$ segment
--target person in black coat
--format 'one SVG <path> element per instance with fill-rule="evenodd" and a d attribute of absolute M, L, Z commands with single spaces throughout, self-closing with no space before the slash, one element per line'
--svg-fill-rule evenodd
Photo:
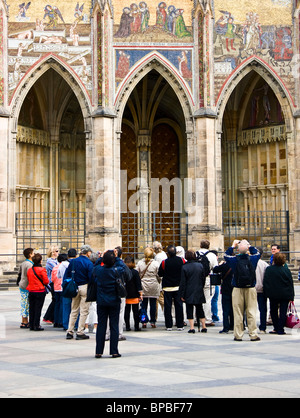
<path fill-rule="evenodd" d="M 263 286 L 264 295 L 270 299 L 270 311 L 273 324 L 274 330 L 269 332 L 272 334 L 277 334 L 281 335 L 285 334 L 284 328 L 286 321 L 288 305 L 290 301 L 294 301 L 295 294 L 293 280 L 291 272 L 286 265 L 286 256 L 282 253 L 275 253 L 273 261 L 273 265 L 268 267 L 265 272 Z"/>
<path fill-rule="evenodd" d="M 134 258 L 130 256 L 127 256 L 124 261 L 127 266 L 130 270 L 132 274 L 132 279 L 126 283 L 127 296 L 126 299 L 125 315 L 124 316 L 126 327 L 126 331 L 131 331 L 130 324 L 130 317 L 131 307 L 133 312 L 134 320 L 134 327 L 135 331 L 140 331 L 139 324 L 139 303 L 143 298 L 143 290 L 140 276 L 137 270 L 135 270 L 135 265 Z"/>
<path fill-rule="evenodd" d="M 234 320 L 232 302 L 232 296 L 233 288 L 232 286 L 233 272 L 230 266 L 226 262 L 222 262 L 217 266 L 213 268 L 213 273 L 221 274 L 221 291 L 222 299 L 221 299 L 223 315 L 223 329 L 218 333 L 228 333 L 229 331 L 234 329 Z"/>
<path fill-rule="evenodd" d="M 96 335 L 96 358 L 101 358 L 103 354 L 105 342 L 105 338 L 108 320 L 109 318 L 110 332 L 110 353 L 114 359 L 116 357 L 122 357 L 118 350 L 119 332 L 119 324 L 120 304 L 121 300 L 117 294 L 116 283 L 117 278 L 121 277 L 123 271 L 115 265 L 116 259 L 115 253 L 112 249 L 103 254 L 103 265 L 99 264 L 94 268 L 94 277 L 97 284 L 97 303 L 98 325 Z"/>
<path fill-rule="evenodd" d="M 181 274 L 181 280 L 179 290 L 179 294 L 182 301 L 186 303 L 186 312 L 190 325 L 189 333 L 195 333 L 194 324 L 194 306 L 196 309 L 196 316 L 200 333 L 200 325 L 199 320 L 201 321 L 202 327 L 201 332 L 207 332 L 207 329 L 205 325 L 205 316 L 202 304 L 206 302 L 204 291 L 205 282 L 206 278 L 202 264 L 197 261 L 195 252 L 191 251 L 187 251 L 185 256 L 187 263 L 182 267 Z"/>
<path fill-rule="evenodd" d="M 167 251 L 168 258 L 162 261 L 159 268 L 158 272 L 158 276 L 162 278 L 162 289 L 164 292 L 164 312 L 166 329 L 171 332 L 173 324 L 172 311 L 172 302 L 174 301 L 175 314 L 177 330 L 182 332 L 184 324 L 183 307 L 182 301 L 179 295 L 179 287 L 181 279 L 181 270 L 183 266 L 186 262 L 183 258 L 176 256 L 176 247 L 173 245 L 169 245 Z"/>

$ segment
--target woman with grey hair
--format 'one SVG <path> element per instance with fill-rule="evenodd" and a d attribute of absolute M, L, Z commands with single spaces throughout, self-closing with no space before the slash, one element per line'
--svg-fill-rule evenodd
<path fill-rule="evenodd" d="M 154 260 L 159 262 L 160 264 L 163 260 L 167 259 L 167 255 L 166 254 L 164 250 L 163 252 L 163 248 L 161 243 L 157 241 L 156 241 L 154 242 L 153 243 L 153 249 L 155 254 L 154 259 Z"/>

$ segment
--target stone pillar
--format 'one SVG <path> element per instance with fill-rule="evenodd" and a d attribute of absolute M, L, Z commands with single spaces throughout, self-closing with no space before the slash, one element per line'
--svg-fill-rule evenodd
<path fill-rule="evenodd" d="M 98 109 L 93 115 L 93 125 L 92 136 L 88 135 L 87 141 L 86 164 L 87 175 L 86 202 L 86 241 L 95 251 L 109 249 L 121 244 L 120 227 L 120 208 L 119 193 L 120 183 L 119 179 L 120 167 L 115 165 L 119 158 L 116 158 L 119 152 L 119 148 L 115 136 L 115 122 L 114 115 L 109 113 L 103 109 Z"/>
<path fill-rule="evenodd" d="M 224 239 L 222 231 L 222 189 L 221 166 L 221 134 L 215 132 L 215 126 L 216 114 L 209 109 L 200 109 L 195 115 L 195 135 L 194 140 L 188 142 L 188 178 L 192 179 L 197 182 L 194 190 L 195 216 L 189 216 L 189 233 L 192 236 L 190 246 L 194 248 L 199 248 L 201 239 L 209 239 L 212 249 L 223 250 L 224 244 Z"/>
<path fill-rule="evenodd" d="M 140 208 L 139 219 L 138 246 L 141 253 L 144 249 L 147 246 L 150 236 L 152 236 L 151 227 L 151 219 L 150 196 L 151 167 L 151 137 L 149 131 L 143 130 L 139 132 L 137 139 L 138 165 L 138 175 L 139 181 L 138 188 Z"/>
<path fill-rule="evenodd" d="M 287 153 L 288 175 L 288 199 L 287 206 L 289 209 L 290 236 L 289 249 L 292 252 L 291 259 L 296 259 L 300 262 L 300 253 L 298 252 L 300 247 L 300 169 L 299 165 L 300 157 L 300 111 L 295 112 L 295 132 L 287 132 Z"/>
<path fill-rule="evenodd" d="M 10 124 L 9 116 L 4 110 L 0 108 L 0 147 L 1 151 L 0 156 L 0 244 L 0 254 L 7 254 L 3 257 L 0 256 L 0 275 L 3 268 L 7 270 L 14 267 L 16 258 L 15 257 L 16 250 L 15 227 L 16 188 L 16 168 L 15 164 L 16 158 L 16 129 L 13 134 Z M 7 256 L 11 253 L 11 257 Z"/>
<path fill-rule="evenodd" d="M 51 138 L 50 153 L 50 212 L 54 212 L 58 213 L 59 211 L 60 198 L 59 181 L 59 152 L 60 142 L 58 137 L 52 134 Z"/>

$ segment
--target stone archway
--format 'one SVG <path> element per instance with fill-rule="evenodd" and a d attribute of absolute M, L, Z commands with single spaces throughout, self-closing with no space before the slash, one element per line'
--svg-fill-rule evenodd
<path fill-rule="evenodd" d="M 90 109 L 87 98 L 77 83 L 75 79 L 59 62 L 52 58 L 48 58 L 45 62 L 40 64 L 24 81 L 24 85 L 20 86 L 18 96 L 14 96 L 11 104 L 13 119 L 13 135 L 11 141 L 16 141 L 15 165 L 16 163 L 15 190 L 16 200 L 15 204 L 17 241 L 17 254 L 21 253 L 22 248 L 29 245 L 45 253 L 52 243 L 60 245 L 65 250 L 72 246 L 77 248 L 84 243 L 85 237 L 86 158 L 86 141 L 90 123 L 89 118 Z"/>
<path fill-rule="evenodd" d="M 236 236 L 248 238 L 253 243 L 268 250 L 273 242 L 279 242 L 286 251 L 290 250 L 289 233 L 290 228 L 288 210 L 293 210 L 294 205 L 291 191 L 295 186 L 291 173 L 291 167 L 295 165 L 294 140 L 294 123 L 292 111 L 294 104 L 284 85 L 262 61 L 252 57 L 237 70 L 223 87 L 217 104 L 219 152 L 222 157 L 222 176 L 223 182 L 219 191 L 223 196 L 223 229 L 225 236 L 225 245 L 231 245 L 230 241 Z"/>
<path fill-rule="evenodd" d="M 146 245 L 151 245 L 156 240 L 161 241 L 164 247 L 171 243 L 179 244 L 187 243 L 185 231 L 186 223 L 182 194 L 183 180 L 187 175 L 187 151 L 186 122 L 184 112 L 175 91 L 164 76 L 155 69 L 151 69 L 134 88 L 129 96 L 123 114 L 120 141 L 122 178 L 126 169 L 127 178 L 125 198 L 127 202 L 123 202 L 121 225 L 124 252 L 141 256 Z M 136 203 L 138 198 L 138 208 L 133 208 L 132 203 Z M 168 198 L 168 202 L 164 201 L 165 197 L 164 192 Z M 166 188 L 160 188 L 164 184 Z"/>

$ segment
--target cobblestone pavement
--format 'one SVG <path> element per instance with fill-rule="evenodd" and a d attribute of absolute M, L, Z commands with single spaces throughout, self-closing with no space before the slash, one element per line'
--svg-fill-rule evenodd
<path fill-rule="evenodd" d="M 90 333 L 90 339 L 84 341 L 66 340 L 64 331 L 45 324 L 45 331 L 36 333 L 19 328 L 19 293 L 15 291 L 2 291 L 0 295 L 0 398 L 57 398 L 61 397 L 86 398 L 148 398 L 152 399 L 231 398 L 241 397 L 252 398 L 299 398 L 300 390 L 300 331 L 286 330 L 288 335 L 280 336 L 268 334 L 260 335 L 261 342 L 251 342 L 246 332 L 242 342 L 233 342 L 233 334 L 219 334 L 221 323 L 208 329 L 208 334 L 199 333 L 187 334 L 188 326 L 181 333 L 175 329 L 171 332 L 165 330 L 162 313 L 160 311 L 157 329 L 147 329 L 140 332 L 124 332 L 127 340 L 120 342 L 119 347 L 122 358 L 112 359 L 108 354 L 108 345 L 103 359 L 95 359 L 95 335 Z M 296 306 L 300 313 L 300 286 L 296 286 Z M 44 311 L 51 300 L 47 295 Z"/>

